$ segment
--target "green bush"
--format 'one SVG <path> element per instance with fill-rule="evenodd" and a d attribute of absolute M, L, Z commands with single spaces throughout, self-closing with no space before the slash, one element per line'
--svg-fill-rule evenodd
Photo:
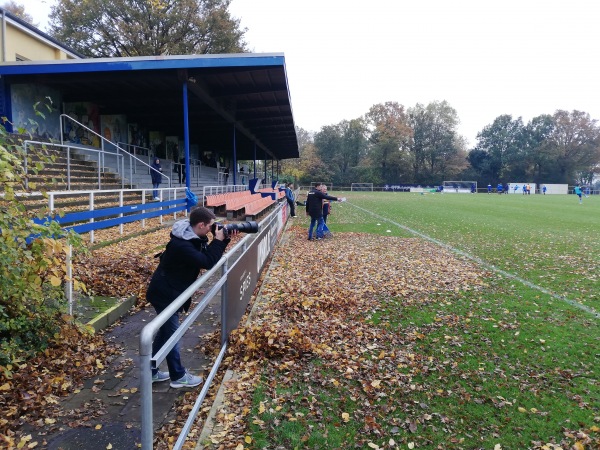
<path fill-rule="evenodd" d="M 75 234 L 64 234 L 56 221 L 49 220 L 43 225 L 34 224 L 33 218 L 50 217 L 47 209 L 38 210 L 34 213 L 27 211 L 24 204 L 26 174 L 22 163 L 27 157 L 29 170 L 35 173 L 42 169 L 50 157 L 44 149 L 35 150 L 29 149 L 26 155 L 19 139 L 7 133 L 4 127 L 0 127 L 0 185 L 3 190 L 0 199 L 0 364 L 4 366 L 14 361 L 21 360 L 44 349 L 63 324 L 62 316 L 66 301 L 62 285 L 66 278 L 65 251 L 71 244 L 81 249 L 81 242 Z M 37 188 L 30 183 L 29 189 Z"/>

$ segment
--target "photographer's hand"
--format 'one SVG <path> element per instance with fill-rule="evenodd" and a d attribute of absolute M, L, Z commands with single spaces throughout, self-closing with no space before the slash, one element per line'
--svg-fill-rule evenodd
<path fill-rule="evenodd" d="M 221 227 L 217 227 L 217 228 L 214 233 L 214 238 L 218 240 L 223 241 L 225 238 L 224 229 Z"/>

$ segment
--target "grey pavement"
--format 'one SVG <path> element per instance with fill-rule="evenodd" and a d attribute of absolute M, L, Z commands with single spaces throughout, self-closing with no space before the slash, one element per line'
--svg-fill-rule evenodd
<path fill-rule="evenodd" d="M 105 332 L 105 339 L 123 348 L 123 354 L 110 363 L 103 373 L 86 381 L 80 391 L 62 400 L 60 406 L 65 413 L 46 435 L 40 435 L 43 431 L 31 427 L 27 430 L 41 446 L 37 447 L 55 450 L 105 450 L 109 448 L 117 450 L 126 450 L 139 448 L 141 432 L 139 353 L 139 335 L 144 326 L 157 316 L 150 305 L 138 311 L 127 315 Z M 211 361 L 205 358 L 200 348 L 202 344 L 202 336 L 220 327 L 220 297 L 216 296 L 196 322 L 181 339 L 180 344 L 182 360 L 187 369 L 194 374 L 206 375 L 210 369 Z M 174 389 L 170 387 L 169 382 L 153 383 L 153 413 L 155 430 L 176 416 L 172 405 L 191 389 Z M 161 369 L 166 371 L 166 362 L 162 362 Z"/>

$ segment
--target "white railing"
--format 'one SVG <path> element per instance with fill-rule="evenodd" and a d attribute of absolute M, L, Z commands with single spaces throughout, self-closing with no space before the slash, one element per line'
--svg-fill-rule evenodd
<path fill-rule="evenodd" d="M 86 151 L 97 154 L 97 173 L 98 189 L 101 189 L 102 185 L 102 179 L 101 175 L 103 171 L 102 163 L 105 151 L 101 150 L 92 149 L 85 147 L 76 146 L 68 144 L 61 144 L 30 140 L 23 141 L 24 154 L 25 188 L 29 189 L 28 174 L 28 163 L 27 159 L 28 151 L 28 147 L 31 145 L 62 148 L 66 149 L 67 169 L 67 189 L 71 190 L 71 164 L 72 160 L 71 149 L 75 149 L 79 151 Z M 117 166 L 119 166 L 119 158 L 121 158 L 121 163 L 123 163 L 123 155 L 110 153 L 117 158 Z M 123 177 L 121 177 L 121 185 L 123 188 L 124 182 Z"/>
<path fill-rule="evenodd" d="M 103 151 L 102 156 L 102 162 L 101 164 L 104 171 L 104 158 L 106 154 L 120 154 L 128 157 L 129 159 L 130 187 L 133 187 L 133 173 L 134 167 L 133 160 L 139 161 L 143 165 L 148 167 L 149 169 L 158 173 L 163 177 L 167 179 L 169 187 L 171 187 L 171 178 L 163 173 L 153 168 L 141 159 L 122 148 L 117 144 L 107 139 L 103 136 L 66 114 L 60 114 L 60 123 L 61 143 L 63 146 L 65 142 L 64 137 L 64 131 L 65 129 L 63 119 L 71 121 L 99 138 L 101 143 L 101 147 Z M 116 153 L 103 149 L 106 144 L 116 149 Z M 78 146 L 77 149 L 84 150 L 89 150 L 89 147 L 82 146 Z M 122 178 L 126 175 L 124 166 L 120 174 Z M 69 144 L 73 149 L 76 146 Z"/>

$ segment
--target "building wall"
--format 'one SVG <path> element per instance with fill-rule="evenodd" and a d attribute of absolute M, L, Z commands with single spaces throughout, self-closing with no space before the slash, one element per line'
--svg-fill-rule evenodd
<path fill-rule="evenodd" d="M 0 18 L 1 23 L 0 42 L 0 60 L 3 62 L 12 62 L 22 60 L 40 61 L 74 59 L 78 59 L 80 57 L 59 44 L 40 30 L 15 18 L 5 12 Z"/>

